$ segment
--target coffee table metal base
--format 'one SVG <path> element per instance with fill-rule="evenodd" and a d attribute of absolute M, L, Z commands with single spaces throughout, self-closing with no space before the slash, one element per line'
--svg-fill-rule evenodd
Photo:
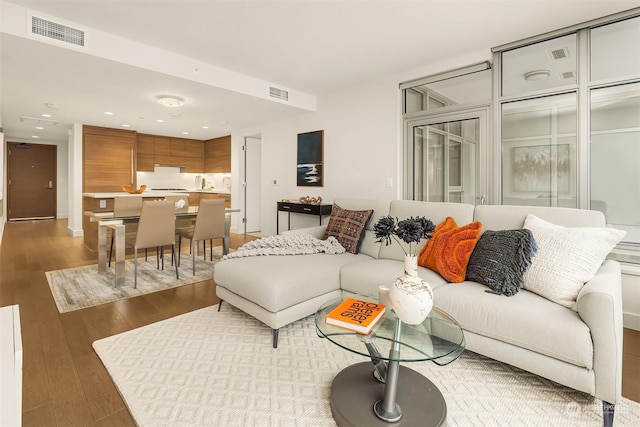
<path fill-rule="evenodd" d="M 383 398 L 385 385 L 374 378 L 373 372 L 374 368 L 372 362 L 362 362 L 348 367 L 341 371 L 335 378 L 332 384 L 330 402 L 333 417 L 339 427 L 412 426 L 440 426 L 445 425 L 447 409 L 445 399 L 437 387 L 428 379 L 421 374 L 401 365 L 399 371 L 397 402 L 402 412 L 402 417 L 398 422 L 390 423 L 382 420 L 374 413 L 374 404 Z"/>

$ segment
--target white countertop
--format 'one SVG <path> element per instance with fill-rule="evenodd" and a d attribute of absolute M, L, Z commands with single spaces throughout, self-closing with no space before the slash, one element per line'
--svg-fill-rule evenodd
<path fill-rule="evenodd" d="M 220 194 L 224 194 L 231 195 L 231 190 L 225 190 L 209 189 L 207 190 L 185 190 L 175 191 L 149 190 L 144 192 L 140 194 L 144 197 L 163 197 L 167 195 L 182 195 L 186 193 L 197 193 Z M 83 197 L 98 198 L 106 198 L 121 197 L 134 196 L 138 194 L 132 194 L 125 192 L 106 192 L 104 193 L 83 193 Z"/>
<path fill-rule="evenodd" d="M 203 193 L 222 194 L 226 194 L 230 195 L 231 193 L 231 191 L 230 190 L 212 189 L 205 189 L 201 190 L 195 190 L 195 192 L 199 193 Z"/>
<path fill-rule="evenodd" d="M 115 192 L 93 193 L 83 193 L 83 197 L 98 198 L 107 198 L 122 197 L 135 196 L 140 195 L 144 197 L 163 197 L 167 195 L 181 195 L 185 193 L 181 192 L 171 191 L 149 190 L 151 191 L 146 191 L 140 194 L 132 194 L 125 192 Z"/>

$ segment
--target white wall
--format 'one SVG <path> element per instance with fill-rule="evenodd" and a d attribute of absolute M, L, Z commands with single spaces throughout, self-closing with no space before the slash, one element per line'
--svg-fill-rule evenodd
<path fill-rule="evenodd" d="M 354 197 L 395 199 L 398 195 L 400 120 L 398 112 L 399 93 L 397 84 L 388 79 L 355 88 L 347 93 L 341 93 L 323 97 L 317 113 L 304 115 L 269 125 L 262 130 L 263 155 L 262 170 L 263 182 L 262 201 L 263 235 L 271 235 L 276 233 L 276 202 L 282 199 L 297 199 L 302 196 L 321 196 L 326 203 L 331 203 L 335 197 Z M 297 187 L 296 179 L 297 134 L 324 129 L 324 187 Z M 318 218 L 292 214 L 292 228 L 316 224 Z M 385 186 L 388 177 L 394 182 L 390 189 Z M 285 219 L 285 214 L 281 214 L 281 224 Z"/>
<path fill-rule="evenodd" d="M 82 190 L 82 177 L 83 173 L 82 156 L 82 124 L 78 123 L 74 123 L 72 127 L 68 132 L 68 155 L 67 159 L 68 168 L 66 172 L 68 177 L 67 186 L 69 197 L 68 209 L 69 211 L 67 228 L 67 232 L 72 236 L 76 237 L 83 236 L 83 218 L 82 205 L 83 201 L 81 196 Z"/>

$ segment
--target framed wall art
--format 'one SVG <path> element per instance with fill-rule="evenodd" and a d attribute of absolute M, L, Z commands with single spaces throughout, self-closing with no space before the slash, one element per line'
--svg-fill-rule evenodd
<path fill-rule="evenodd" d="M 298 134 L 297 139 L 297 186 L 314 187 L 323 187 L 323 140 L 324 130 L 316 131 Z"/>

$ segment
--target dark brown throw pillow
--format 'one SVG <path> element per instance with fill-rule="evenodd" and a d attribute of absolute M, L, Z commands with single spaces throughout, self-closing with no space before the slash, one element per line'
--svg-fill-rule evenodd
<path fill-rule="evenodd" d="M 531 231 L 527 229 L 518 229 L 516 230 L 503 230 L 497 231 L 487 230 L 481 236 L 470 258 L 466 272 L 466 280 L 478 282 L 491 288 L 494 293 L 510 296 L 515 295 L 523 286 L 523 276 L 531 264 L 532 258 L 538 250 Z"/>
<path fill-rule="evenodd" d="M 364 235 L 364 231 L 372 215 L 373 210 L 367 210 L 357 211 L 344 209 L 334 203 L 332 209 L 329 221 L 323 239 L 326 239 L 331 236 L 335 237 L 344 248 L 348 252 L 355 254 L 359 252 L 360 246 Z"/>

